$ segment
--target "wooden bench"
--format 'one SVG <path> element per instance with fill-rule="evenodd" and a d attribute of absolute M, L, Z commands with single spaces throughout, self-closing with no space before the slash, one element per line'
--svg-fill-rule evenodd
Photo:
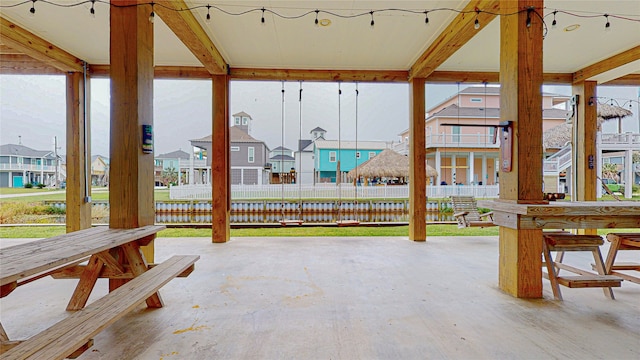
<path fill-rule="evenodd" d="M 564 232 L 551 232 L 547 233 L 543 233 L 543 249 L 544 263 L 548 272 L 543 272 L 543 276 L 550 281 L 555 300 L 563 300 L 559 285 L 561 285 L 571 288 L 582 288 L 601 287 L 608 298 L 615 299 L 611 287 L 620 287 L 622 279 L 616 276 L 606 274 L 602 256 L 599 248 L 604 242 L 600 236 L 596 235 L 575 235 Z M 588 251 L 592 253 L 594 258 L 597 274 L 575 267 L 562 263 L 566 251 Z M 560 269 L 579 275 L 575 276 L 559 276 Z M 555 261 L 550 251 L 558 251 Z"/>
<path fill-rule="evenodd" d="M 64 359 L 78 350 L 86 348 L 85 344 L 90 343 L 92 338 L 102 330 L 124 316 L 153 295 L 164 285 L 172 279 L 190 268 L 200 257 L 195 255 L 193 256 L 174 256 L 116 289 L 107 295 L 99 299 L 42 332 L 23 342 L 3 354 L 2 358 L 6 360 L 17 359 Z"/>
<path fill-rule="evenodd" d="M 76 311 L 84 308 L 98 278 L 109 278 L 109 292 L 111 292 L 136 279 L 135 285 L 154 275 L 148 275 L 137 281 L 151 269 L 159 276 L 151 278 L 164 283 L 177 276 L 187 276 L 192 270 L 197 257 L 187 257 L 191 264 L 176 274 L 163 271 L 165 265 L 148 264 L 139 247 L 148 245 L 158 231 L 166 227 L 151 225 L 132 229 L 113 229 L 105 227 L 91 228 L 6 248 L 0 250 L 0 288 L 2 297 L 7 296 L 17 287 L 49 275 L 55 278 L 79 278 L 78 283 L 67 306 L 67 310 Z M 0 322 L 0 353 L 20 345 L 23 341 L 10 341 L 6 331 Z M 148 307 L 163 307 L 162 300 L 157 290 L 149 294 L 143 293 Z M 123 309 L 119 303 L 108 303 L 116 313 L 113 322 L 130 310 L 127 306 Z M 131 304 L 128 299 L 122 304 Z M 87 261 L 86 266 L 80 263 Z M 63 357 L 70 354 L 66 352 Z M 170 273 L 171 277 L 165 278 Z"/>
<path fill-rule="evenodd" d="M 450 196 L 451 204 L 454 212 L 453 216 L 457 220 L 458 228 L 475 227 L 483 227 L 496 226 L 493 222 L 493 212 L 481 214 L 478 209 L 476 199 L 472 196 Z"/>
<path fill-rule="evenodd" d="M 606 274 L 614 275 L 634 283 L 640 284 L 640 278 L 620 271 L 633 271 L 640 272 L 640 263 L 614 263 L 619 250 L 640 250 L 640 233 L 608 233 L 607 238 L 611 243 L 605 264 L 605 268 Z"/>

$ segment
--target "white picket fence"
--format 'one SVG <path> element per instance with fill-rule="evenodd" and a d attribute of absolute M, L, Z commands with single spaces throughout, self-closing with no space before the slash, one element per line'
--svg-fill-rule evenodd
<path fill-rule="evenodd" d="M 271 185 L 231 185 L 231 199 L 279 199 L 283 198 L 290 199 L 352 199 L 356 198 L 383 199 L 404 199 L 409 198 L 409 185 L 359 186 L 344 183 L 339 185 L 333 184 L 299 185 L 292 184 L 282 185 L 275 184 Z M 426 193 L 427 197 L 438 198 L 445 198 L 452 195 L 467 195 L 479 198 L 498 198 L 499 185 L 445 185 L 443 186 L 427 186 Z M 212 185 L 183 185 L 170 187 L 170 200 L 207 200 L 212 199 Z"/>

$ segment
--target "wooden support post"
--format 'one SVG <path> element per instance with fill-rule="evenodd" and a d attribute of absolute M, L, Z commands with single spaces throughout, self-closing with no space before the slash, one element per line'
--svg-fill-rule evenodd
<path fill-rule="evenodd" d="M 154 224 L 155 219 L 154 200 L 154 153 L 143 153 L 142 148 L 142 125 L 153 125 L 153 90 L 154 64 L 153 23 L 149 22 L 150 5 L 138 6 L 125 6 L 137 4 L 136 0 L 111 0 L 112 4 L 120 6 L 110 6 L 111 112 L 110 163 L 110 228 L 133 228 Z M 153 262 L 153 242 L 143 251 L 148 261 Z"/>
<path fill-rule="evenodd" d="M 574 178 L 574 195 L 576 201 L 595 201 L 597 188 L 600 185 L 597 179 L 596 139 L 597 133 L 597 113 L 596 88 L 597 82 L 593 81 L 582 81 L 584 82 L 575 83 L 572 88 L 574 95 L 578 95 L 578 102 L 575 106 L 576 116 L 574 117 L 573 130 L 573 139 L 574 153 L 573 151 L 574 170 L 572 178 Z M 597 234 L 597 229 L 579 229 L 578 234 L 594 235 Z M 594 102 L 589 106 L 590 99 Z"/>
<path fill-rule="evenodd" d="M 212 142 L 211 153 L 209 156 L 211 162 L 212 190 L 212 242 L 217 243 L 222 243 L 227 242 L 230 238 L 230 211 L 231 207 L 230 184 L 230 151 L 228 98 L 229 86 L 229 78 L 225 75 L 217 75 L 213 77 L 213 107 L 212 130 Z"/>
<path fill-rule="evenodd" d="M 82 73 L 74 72 L 66 74 L 66 102 L 67 118 L 66 137 L 67 141 L 66 150 L 67 156 L 66 217 L 66 231 L 71 232 L 91 227 L 91 203 L 89 198 L 91 194 L 90 173 L 90 122 L 85 120 L 85 112 L 88 120 L 89 108 L 89 95 L 88 78 L 86 85 Z"/>
<path fill-rule="evenodd" d="M 523 10 L 533 7 L 540 14 L 544 8 L 544 0 L 520 0 L 500 2 L 501 17 L 500 22 L 501 30 L 500 63 L 501 99 L 500 97 L 501 121 L 513 121 L 514 138 L 511 156 L 512 161 L 511 172 L 500 170 L 500 200 L 521 203 L 542 201 L 542 98 L 541 94 L 542 76 L 542 23 L 540 18 Z M 515 230 L 500 227 L 499 287 L 504 291 L 516 297 L 531 298 L 542 298 L 541 254 L 542 250 L 542 237 L 541 230 Z M 527 28 L 527 17 L 532 22 Z M 505 160 L 501 155 L 501 164 Z"/>
<path fill-rule="evenodd" d="M 409 199 L 410 214 L 409 217 L 409 239 L 415 241 L 426 241 L 426 169 L 425 138 L 425 79 L 421 78 L 413 78 L 410 82 L 410 105 L 411 109 L 410 130 L 410 152 L 409 156 L 410 166 Z"/>

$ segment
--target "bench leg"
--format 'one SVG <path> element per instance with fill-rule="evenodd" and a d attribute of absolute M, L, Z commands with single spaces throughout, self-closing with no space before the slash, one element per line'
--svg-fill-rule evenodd
<path fill-rule="evenodd" d="M 605 264 L 605 273 L 607 274 L 611 274 L 611 273 L 616 256 L 620 246 L 620 238 L 616 237 L 615 239 L 611 240 L 611 242 L 609 250 Z"/>
<path fill-rule="evenodd" d="M 138 276 L 147 271 L 148 270 L 148 266 L 144 258 L 139 246 L 136 242 L 132 242 L 124 245 L 122 247 L 124 254 L 128 261 L 134 276 Z M 151 308 L 158 308 L 163 307 L 163 302 L 158 291 L 150 297 L 146 299 L 147 306 Z"/>
<path fill-rule="evenodd" d="M 103 261 L 97 256 L 93 255 L 89 260 L 88 264 L 83 272 L 66 309 L 68 311 L 74 311 L 82 309 L 85 305 L 93 289 L 103 267 Z"/>
<path fill-rule="evenodd" d="M 543 253 L 547 269 L 548 275 L 554 297 L 557 300 L 563 300 L 559 285 L 557 278 L 559 269 L 556 268 L 555 264 L 548 246 L 547 247 L 546 241 L 543 241 Z"/>
<path fill-rule="evenodd" d="M 606 275 L 607 273 L 605 270 L 605 266 L 603 260 L 599 247 L 592 249 L 596 269 L 599 275 Z M 602 287 L 605 296 L 610 299 L 615 299 L 615 297 L 613 291 L 611 287 Z"/>

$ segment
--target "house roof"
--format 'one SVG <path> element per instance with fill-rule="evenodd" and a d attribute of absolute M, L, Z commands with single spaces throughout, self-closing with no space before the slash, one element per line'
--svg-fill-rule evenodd
<path fill-rule="evenodd" d="M 452 104 L 433 114 L 427 118 L 427 120 L 435 118 L 477 118 L 498 119 L 500 118 L 500 108 L 460 107 L 454 104 Z M 568 116 L 568 112 L 566 110 L 553 108 L 551 109 L 543 109 L 543 119 L 564 119 Z"/>
<path fill-rule="evenodd" d="M 313 140 L 304 139 L 300 139 L 298 142 L 298 151 L 312 151 L 312 148 Z"/>
<path fill-rule="evenodd" d="M 272 150 L 273 151 L 290 151 L 292 150 L 285 147 L 279 146 Z"/>
<path fill-rule="evenodd" d="M 322 127 L 317 127 L 313 129 L 309 132 L 311 133 L 316 132 L 326 132 L 326 130 L 321 128 Z"/>
<path fill-rule="evenodd" d="M 0 145 L 0 155 L 8 156 L 9 155 L 26 157 L 47 158 L 54 158 L 52 151 L 41 150 L 37 150 L 27 147 L 23 145 L 11 144 Z"/>
<path fill-rule="evenodd" d="M 238 116 L 243 117 L 247 117 L 251 119 L 252 119 L 250 115 L 243 111 L 240 112 L 232 115 L 234 117 Z"/>
<path fill-rule="evenodd" d="M 97 160 L 99 157 L 105 164 L 109 164 L 109 159 L 106 157 L 98 154 L 96 155 L 92 155 L 91 157 L 91 161 L 93 162 Z"/>
<path fill-rule="evenodd" d="M 274 156 L 273 156 L 268 159 L 270 160 L 274 160 L 293 161 L 296 159 L 288 155 L 283 155 L 279 154 Z"/>
<path fill-rule="evenodd" d="M 382 150 L 388 148 L 387 142 L 375 141 L 358 141 L 357 143 L 354 141 L 341 141 L 341 142 L 334 140 L 317 140 L 315 143 L 316 148 L 323 149 L 342 149 L 375 150 Z"/>
<path fill-rule="evenodd" d="M 232 143 L 236 142 L 237 143 L 264 143 L 263 141 L 255 139 L 246 132 L 239 127 L 235 126 L 229 127 L 230 142 Z M 190 140 L 190 142 L 195 143 L 212 143 L 212 135 L 209 135 L 202 138 Z"/>
<path fill-rule="evenodd" d="M 177 150 L 172 152 L 163 154 L 156 156 L 157 159 L 186 159 L 186 160 L 190 159 L 190 155 L 186 152 L 181 150 Z"/>

